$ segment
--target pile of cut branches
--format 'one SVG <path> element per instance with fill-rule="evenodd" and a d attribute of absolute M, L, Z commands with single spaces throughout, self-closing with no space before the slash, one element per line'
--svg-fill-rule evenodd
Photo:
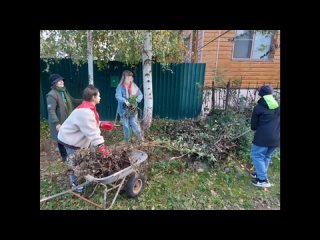
<path fill-rule="evenodd" d="M 165 133 L 170 140 L 172 145 L 182 153 L 186 154 L 190 157 L 195 160 L 207 161 L 212 163 L 218 160 L 225 159 L 231 151 L 237 149 L 240 143 L 239 139 L 231 141 L 234 137 L 242 133 L 248 129 L 248 120 L 239 115 L 237 116 L 232 114 L 224 115 L 218 115 L 216 114 L 205 122 L 197 121 L 180 121 L 177 123 L 173 121 L 168 121 L 163 127 Z"/>

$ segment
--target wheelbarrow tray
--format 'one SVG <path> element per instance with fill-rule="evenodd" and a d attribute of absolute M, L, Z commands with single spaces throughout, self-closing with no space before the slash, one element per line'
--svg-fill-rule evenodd
<path fill-rule="evenodd" d="M 87 175 L 84 177 L 87 181 L 92 182 L 96 182 L 106 184 L 110 184 L 124 178 L 134 172 L 135 172 L 135 168 L 145 161 L 148 157 L 147 153 L 144 152 L 140 150 L 135 150 L 130 153 L 129 157 L 131 161 L 132 165 L 104 178 L 95 178 L 95 177 L 91 175 Z"/>

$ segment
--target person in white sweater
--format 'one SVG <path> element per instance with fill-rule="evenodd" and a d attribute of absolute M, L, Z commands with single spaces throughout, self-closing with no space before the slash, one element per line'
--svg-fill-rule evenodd
<path fill-rule="evenodd" d="M 83 96 L 84 101 L 75 109 L 74 109 L 70 115 L 61 126 L 58 133 L 58 142 L 64 146 L 67 152 L 67 163 L 69 168 L 68 173 L 71 185 L 74 187 L 78 185 L 77 180 L 77 174 L 74 167 L 77 163 L 77 159 L 75 159 L 75 152 L 81 148 L 98 147 L 102 157 L 106 158 L 110 154 L 104 144 L 104 139 L 101 135 L 100 127 L 107 130 L 112 130 L 113 126 L 112 122 L 101 122 L 99 115 L 96 109 L 96 104 L 99 104 L 101 97 L 98 89 L 92 85 L 90 85 L 84 89 Z M 80 187 L 75 190 L 78 192 L 82 192 L 83 188 Z"/>

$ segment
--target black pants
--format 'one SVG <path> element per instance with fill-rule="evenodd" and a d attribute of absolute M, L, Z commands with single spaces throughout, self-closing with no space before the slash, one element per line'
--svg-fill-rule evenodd
<path fill-rule="evenodd" d="M 63 145 L 58 142 L 57 143 L 58 147 L 61 157 L 63 161 L 66 161 L 67 156 L 67 152 L 64 146 L 65 145 Z"/>

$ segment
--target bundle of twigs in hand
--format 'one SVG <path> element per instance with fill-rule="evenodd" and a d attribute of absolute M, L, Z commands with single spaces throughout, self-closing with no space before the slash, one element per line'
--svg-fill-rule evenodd
<path fill-rule="evenodd" d="M 126 106 L 126 114 L 128 114 L 132 116 L 136 114 L 138 110 L 138 108 L 137 97 L 135 96 L 131 96 L 130 98 L 129 96 L 128 103 L 129 101 L 129 106 Z"/>

